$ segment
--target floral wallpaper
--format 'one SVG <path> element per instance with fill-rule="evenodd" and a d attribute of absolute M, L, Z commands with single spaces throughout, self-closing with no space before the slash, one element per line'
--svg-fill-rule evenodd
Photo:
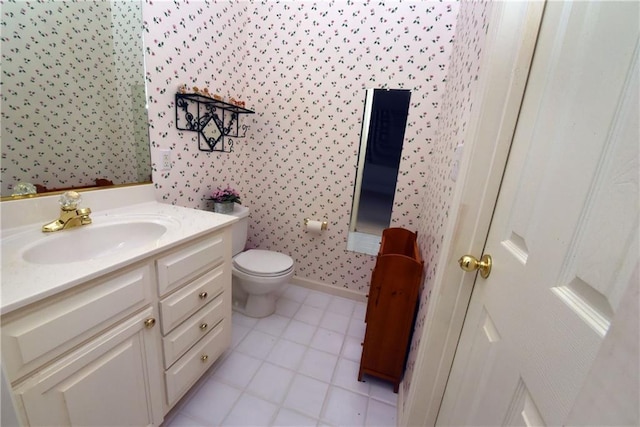
<path fill-rule="evenodd" d="M 243 203 L 251 208 L 249 245 L 289 253 L 296 262 L 296 276 L 363 293 L 367 291 L 375 257 L 346 251 L 348 229 L 366 87 L 411 88 L 412 97 L 391 225 L 417 230 L 424 196 L 441 178 L 428 176 L 435 148 L 434 139 L 445 85 L 458 7 L 457 2 L 343 1 L 278 1 L 172 2 L 147 0 L 143 11 L 146 28 L 147 66 L 152 151 L 170 148 L 174 164 L 170 171 L 153 170 L 158 198 L 172 204 L 210 209 L 206 198 L 212 189 L 229 184 L 241 192 Z M 199 152 L 196 134 L 175 130 L 174 94 L 181 84 L 206 88 L 212 93 L 243 100 L 256 113 L 240 118 L 250 128 L 244 138 L 234 138 L 233 153 Z M 319 237 L 305 233 L 303 218 L 328 219 L 330 228 Z"/>
<path fill-rule="evenodd" d="M 433 286 L 433 280 L 439 267 L 437 263 L 446 228 L 455 183 L 450 178 L 455 148 L 463 143 L 467 124 L 473 107 L 480 67 L 482 50 L 488 29 L 488 22 L 490 11 L 490 1 L 462 2 L 458 14 L 455 39 L 449 69 L 436 135 L 426 173 L 427 179 L 419 216 L 418 238 L 421 251 L 425 260 L 425 278 L 403 384 L 405 395 L 410 389 L 417 350 L 419 346 L 426 317 L 430 293 Z"/>
<path fill-rule="evenodd" d="M 132 117 L 145 115 L 144 105 L 131 105 L 131 90 L 144 99 L 144 90 L 142 85 L 143 53 L 140 36 L 141 3 L 137 1 L 118 1 L 113 6 L 107 1 L 26 1 L 5 0 L 0 2 L 2 21 L 0 28 L 2 45 L 2 161 L 0 178 L 3 196 L 10 195 L 13 183 L 26 181 L 52 188 L 93 185 L 96 178 L 105 178 L 120 183 L 137 181 L 138 159 L 144 160 L 150 172 L 145 120 L 137 123 Z M 131 139 L 136 132 L 138 140 L 144 141 L 137 154 Z M 143 174 L 149 181 L 149 171 Z"/>

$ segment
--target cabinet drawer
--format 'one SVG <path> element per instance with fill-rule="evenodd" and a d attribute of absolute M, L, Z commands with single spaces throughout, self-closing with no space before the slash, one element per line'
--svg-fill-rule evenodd
<path fill-rule="evenodd" d="M 224 265 L 221 265 L 211 271 L 196 279 L 190 284 L 171 295 L 160 302 L 160 309 L 162 321 L 162 328 L 163 336 L 167 334 L 189 316 L 204 306 L 210 301 L 223 292 L 228 275 L 225 271 Z"/>
<path fill-rule="evenodd" d="M 210 268 L 222 262 L 224 257 L 225 246 L 222 232 L 201 241 L 162 257 L 157 260 L 158 284 L 160 297 L 174 289 L 185 283 L 190 279 L 202 273 L 205 269 Z"/>
<path fill-rule="evenodd" d="M 100 280 L 89 284 L 76 293 L 69 292 L 21 311 L 16 317 L 9 315 L 3 319 L 2 334 L 2 345 L 3 361 L 10 381 L 14 381 L 58 356 L 150 302 L 152 285 L 152 265 L 148 264 L 116 275 L 106 280 Z"/>
<path fill-rule="evenodd" d="M 224 292 L 216 298 L 165 337 L 163 341 L 165 368 L 169 367 L 195 343 L 203 337 L 219 323 L 225 317 L 225 299 L 228 297 Z"/>
<path fill-rule="evenodd" d="M 230 319 L 227 317 L 221 322 L 198 343 L 174 364 L 165 374 L 167 395 L 168 406 L 172 406 L 200 377 L 229 346 L 231 337 L 230 332 Z"/>

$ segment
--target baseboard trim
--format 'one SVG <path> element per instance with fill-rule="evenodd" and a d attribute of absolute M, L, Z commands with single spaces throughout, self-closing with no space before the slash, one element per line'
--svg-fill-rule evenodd
<path fill-rule="evenodd" d="M 346 298 L 361 302 L 366 302 L 366 294 L 348 289 L 331 285 L 310 279 L 294 276 L 290 283 L 310 289 L 324 292 L 329 294 Z"/>

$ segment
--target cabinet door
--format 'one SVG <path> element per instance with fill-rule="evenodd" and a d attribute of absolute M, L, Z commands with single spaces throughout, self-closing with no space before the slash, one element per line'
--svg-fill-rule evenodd
<path fill-rule="evenodd" d="M 16 396 L 23 405 L 29 425 L 51 425 L 94 426 L 98 425 L 129 426 L 159 425 L 162 420 L 161 372 L 158 357 L 158 327 L 146 328 L 144 322 L 153 315 L 153 310 L 148 308 L 45 369 L 31 377 L 15 389 Z"/>

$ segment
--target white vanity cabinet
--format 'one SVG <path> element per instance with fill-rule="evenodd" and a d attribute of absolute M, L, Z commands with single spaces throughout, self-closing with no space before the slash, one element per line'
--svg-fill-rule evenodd
<path fill-rule="evenodd" d="M 14 396 L 24 423 L 31 425 L 158 425 L 162 419 L 159 335 L 153 289 L 155 278 L 152 262 L 144 262 L 82 285 L 63 293 L 8 314 L 2 318 L 2 353 L 7 376 L 13 385 Z"/>
<path fill-rule="evenodd" d="M 231 256 L 230 231 L 226 230 L 202 239 L 189 245 L 175 250 L 157 260 L 159 303 L 162 321 L 163 349 L 166 389 L 166 404 L 168 409 L 174 405 L 229 346 L 231 341 Z"/>
<path fill-rule="evenodd" d="M 31 377 L 17 387 L 14 391 L 22 402 L 29 424 L 33 426 L 56 425 L 87 426 L 91 425 L 138 426 L 160 425 L 163 415 L 158 396 L 161 381 L 157 374 L 157 345 L 152 332 L 145 327 L 145 321 L 155 315 L 151 307 L 133 316 L 94 340 Z"/>
<path fill-rule="evenodd" d="M 229 346 L 231 339 L 231 250 L 230 227 L 219 228 L 189 241 L 154 253 L 120 269 L 2 315 L 2 360 L 6 376 L 10 383 L 19 417 L 24 425 L 115 425 L 156 426 L 161 424 L 164 416 Z"/>

